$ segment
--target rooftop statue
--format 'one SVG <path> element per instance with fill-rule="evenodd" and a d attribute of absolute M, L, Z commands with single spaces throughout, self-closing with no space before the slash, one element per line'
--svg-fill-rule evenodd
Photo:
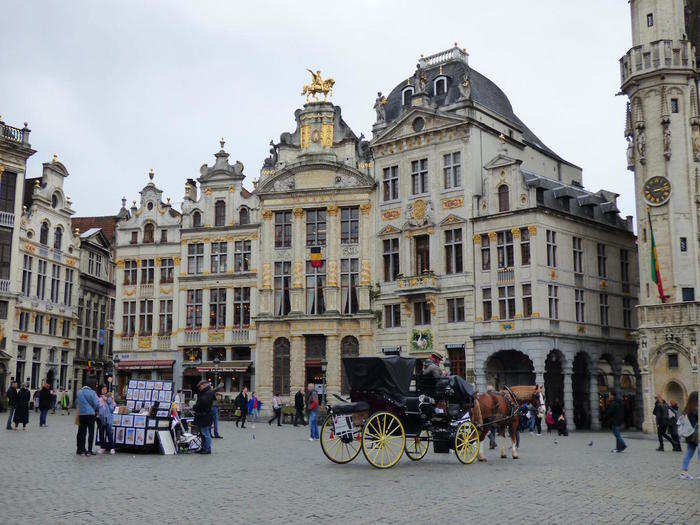
<path fill-rule="evenodd" d="M 301 94 L 306 96 L 307 103 L 312 96 L 316 102 L 318 99 L 317 95 L 322 92 L 325 100 L 326 100 L 327 96 L 332 94 L 332 89 L 334 85 L 334 80 L 331 78 L 323 79 L 321 75 L 321 71 L 317 70 L 314 74 L 313 70 L 307 69 L 312 77 L 312 82 L 308 85 L 304 85 Z"/>

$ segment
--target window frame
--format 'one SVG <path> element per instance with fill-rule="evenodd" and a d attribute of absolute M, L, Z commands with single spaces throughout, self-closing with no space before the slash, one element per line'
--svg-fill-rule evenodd
<path fill-rule="evenodd" d="M 411 161 L 411 190 L 413 196 L 424 195 L 429 192 L 428 175 L 428 157 L 418 159 Z"/>
<path fill-rule="evenodd" d="M 458 189 L 462 188 L 461 167 L 461 151 L 451 152 L 452 153 L 443 154 L 443 188 L 447 190 Z"/>
<path fill-rule="evenodd" d="M 394 165 L 383 168 L 383 176 L 382 185 L 383 193 L 382 192 L 383 202 L 389 202 L 399 200 L 399 169 L 398 165 Z"/>
<path fill-rule="evenodd" d="M 446 275 L 462 274 L 464 270 L 463 259 L 463 227 L 456 228 L 444 230 L 444 235 L 445 241 L 444 245 L 445 249 L 445 271 Z"/>
<path fill-rule="evenodd" d="M 392 238 L 384 239 L 382 241 L 383 254 L 382 255 L 384 275 L 384 282 L 394 282 L 400 273 L 400 240 L 397 236 Z"/>
<path fill-rule="evenodd" d="M 360 226 L 360 213 L 359 206 L 353 206 L 349 207 L 343 207 L 340 209 L 341 221 L 341 232 L 340 245 L 354 245 L 359 244 Z"/>
<path fill-rule="evenodd" d="M 282 210 L 274 212 L 275 244 L 275 249 L 284 249 L 291 248 L 292 244 L 292 210 Z"/>

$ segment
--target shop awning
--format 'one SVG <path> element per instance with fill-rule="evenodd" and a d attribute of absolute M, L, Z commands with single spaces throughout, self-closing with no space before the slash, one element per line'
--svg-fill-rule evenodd
<path fill-rule="evenodd" d="M 251 360 L 238 360 L 234 361 L 226 361 L 219 363 L 218 368 L 216 365 L 208 363 L 197 366 L 197 371 L 202 372 L 216 372 L 220 373 L 229 372 L 246 372 L 250 366 L 252 362 Z"/>
<path fill-rule="evenodd" d="M 131 360 L 129 361 L 123 361 L 118 363 L 117 370 L 121 371 L 130 370 L 147 370 L 168 369 L 172 369 L 175 360 Z"/>

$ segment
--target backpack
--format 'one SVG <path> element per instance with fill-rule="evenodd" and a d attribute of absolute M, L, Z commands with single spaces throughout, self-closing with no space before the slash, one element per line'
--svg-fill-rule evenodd
<path fill-rule="evenodd" d="M 692 435 L 697 433 L 697 428 L 692 425 L 689 419 L 685 413 L 677 420 L 677 427 L 679 436 L 686 438 L 690 438 Z"/>

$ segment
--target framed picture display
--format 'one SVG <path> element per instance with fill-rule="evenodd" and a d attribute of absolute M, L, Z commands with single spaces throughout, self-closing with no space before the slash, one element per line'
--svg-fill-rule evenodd
<path fill-rule="evenodd" d="M 169 429 L 169 421 L 165 419 L 160 419 L 162 420 L 158 420 L 158 428 L 161 429 Z"/>
<path fill-rule="evenodd" d="M 134 419 L 134 425 L 132 425 L 136 428 L 145 428 L 146 426 L 146 415 L 135 415 L 133 419 Z"/>
<path fill-rule="evenodd" d="M 130 380 L 128 384 L 128 388 L 131 389 L 137 388 L 137 380 Z"/>
<path fill-rule="evenodd" d="M 172 455 L 176 454 L 176 450 L 175 445 L 173 441 L 172 436 L 169 430 L 160 430 L 157 432 L 160 449 L 162 454 L 168 455 Z"/>
<path fill-rule="evenodd" d="M 155 440 L 156 430 L 154 429 L 149 429 L 147 430 L 146 431 L 145 440 L 145 444 L 147 445 L 154 444 Z"/>
<path fill-rule="evenodd" d="M 133 427 L 134 421 L 134 417 L 131 413 L 127 415 L 123 415 L 121 421 L 121 425 L 125 427 Z"/>
<path fill-rule="evenodd" d="M 168 411 L 166 410 L 158 410 L 156 414 L 157 417 L 161 418 L 168 417 Z"/>
<path fill-rule="evenodd" d="M 168 381 L 167 382 L 163 382 L 163 390 L 173 391 L 172 390 L 172 382 Z"/>
<path fill-rule="evenodd" d="M 163 382 L 161 381 L 156 381 L 154 385 L 154 389 L 157 390 L 162 390 L 163 388 Z"/>
<path fill-rule="evenodd" d="M 138 400 L 140 401 L 144 401 L 145 399 L 145 390 L 141 389 L 138 392 Z"/>
<path fill-rule="evenodd" d="M 135 401 L 135 405 L 134 406 L 135 410 L 140 410 L 142 408 L 143 404 L 143 402 L 141 401 Z"/>
<path fill-rule="evenodd" d="M 136 388 L 141 389 L 145 389 L 146 381 L 138 381 L 137 386 Z"/>
<path fill-rule="evenodd" d="M 125 435 L 125 428 L 123 427 L 116 427 L 115 430 L 115 443 L 122 444 L 124 443 Z"/>
<path fill-rule="evenodd" d="M 125 440 L 124 443 L 128 445 L 133 445 L 135 442 L 135 433 L 136 429 L 132 428 L 126 428 L 125 436 Z"/>
<path fill-rule="evenodd" d="M 155 388 L 154 384 L 156 383 L 153 381 L 147 381 L 146 383 L 146 387 L 144 388 L 151 390 Z"/>
<path fill-rule="evenodd" d="M 119 414 L 113 414 L 113 426 L 116 427 L 120 426 L 121 424 L 121 417 L 123 417 Z"/>
<path fill-rule="evenodd" d="M 149 418 L 147 424 L 148 428 L 155 428 L 157 425 L 157 420 L 152 418 Z"/>
<path fill-rule="evenodd" d="M 145 444 L 145 429 L 141 428 L 137 428 L 136 430 L 135 428 L 135 433 L 134 444 L 137 445 L 141 446 Z"/>
<path fill-rule="evenodd" d="M 133 410 L 135 407 L 135 401 L 131 400 L 128 400 L 126 404 L 126 405 L 129 410 Z"/>

